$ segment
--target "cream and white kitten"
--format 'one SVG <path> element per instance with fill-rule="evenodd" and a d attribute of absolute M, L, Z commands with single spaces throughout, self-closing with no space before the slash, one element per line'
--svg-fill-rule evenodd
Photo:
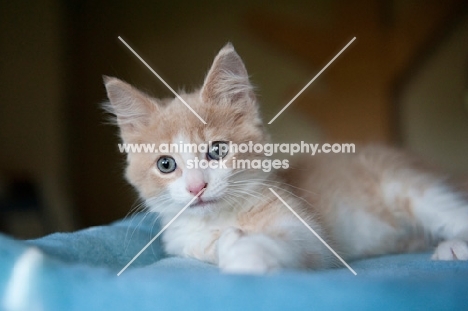
<path fill-rule="evenodd" d="M 229 43 L 218 53 L 200 91 L 180 95 L 208 124 L 203 124 L 178 98 L 162 100 L 150 97 L 121 80 L 105 77 L 105 84 L 110 102 L 108 108 L 116 117 L 124 143 L 145 144 L 196 143 L 218 142 L 206 153 L 128 153 L 126 177 L 146 202 L 148 209 L 161 214 L 162 224 L 166 224 L 203 189 L 203 193 L 167 228 L 162 237 L 166 252 L 175 255 L 195 258 L 218 265 L 224 272 L 261 273 L 284 268 L 326 268 L 340 264 L 333 255 L 268 188 L 274 189 L 345 261 L 381 254 L 409 252 L 429 249 L 439 243 L 432 258 L 442 260 L 468 260 L 468 202 L 445 182 L 443 177 L 422 167 L 413 159 L 398 151 L 381 147 L 365 147 L 350 155 L 319 156 L 309 157 L 309 163 L 300 169 L 307 174 L 296 180 L 297 188 L 310 190 L 295 192 L 274 173 L 267 173 L 258 169 L 235 169 L 230 164 L 233 158 L 251 160 L 264 158 L 262 154 L 251 153 L 225 154 L 220 148 L 226 141 L 238 144 L 246 142 L 267 143 L 269 139 L 259 114 L 257 102 L 244 63 Z M 228 168 L 188 168 L 187 161 L 195 158 L 213 161 L 225 160 Z"/>

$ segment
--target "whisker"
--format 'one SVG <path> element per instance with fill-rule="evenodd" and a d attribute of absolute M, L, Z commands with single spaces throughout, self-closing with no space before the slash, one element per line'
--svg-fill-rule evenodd
<path fill-rule="evenodd" d="M 139 226 L 143 223 L 147 216 L 151 213 L 154 213 L 150 210 L 148 210 L 145 214 L 135 227 L 134 227 L 130 237 L 128 240 L 128 230 L 129 230 L 131 226 L 127 226 L 127 231 L 125 236 L 124 245 L 126 244 L 125 248 L 125 252 L 126 252 L 130 243 L 130 242 Z M 170 201 L 170 197 L 168 195 L 164 194 L 163 195 L 153 198 L 151 198 L 140 204 L 142 205 L 144 204 L 147 209 L 148 202 L 152 203 L 150 204 L 159 203 L 157 204 L 164 203 Z M 158 218 L 160 217 L 158 214 Z M 128 241 L 128 245 L 127 243 L 126 241 Z"/>
<path fill-rule="evenodd" d="M 315 207 L 309 202 L 305 199 L 282 187 L 280 187 L 272 183 L 268 183 L 271 181 L 261 181 L 263 182 L 246 180 L 241 183 L 245 185 L 250 184 L 254 183 L 255 184 L 260 184 L 265 186 L 275 188 L 284 191 L 305 203 L 309 206 L 313 208 Z"/>
<path fill-rule="evenodd" d="M 295 186 L 289 183 L 276 181 L 270 180 L 264 180 L 265 182 L 281 184 L 281 185 L 285 185 L 289 187 L 297 189 L 308 193 L 313 194 L 315 195 L 316 193 L 306 189 Z M 249 179 L 251 180 L 243 181 L 234 181 L 234 183 L 239 183 L 253 181 L 259 181 L 262 179 Z"/>

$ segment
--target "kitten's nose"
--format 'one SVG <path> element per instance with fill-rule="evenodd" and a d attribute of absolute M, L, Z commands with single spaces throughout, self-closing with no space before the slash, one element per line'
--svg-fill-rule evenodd
<path fill-rule="evenodd" d="M 208 184 L 204 182 L 200 182 L 198 183 L 193 183 L 189 185 L 188 186 L 187 190 L 192 194 L 195 196 L 196 195 L 203 189 L 207 188 L 207 186 Z"/>

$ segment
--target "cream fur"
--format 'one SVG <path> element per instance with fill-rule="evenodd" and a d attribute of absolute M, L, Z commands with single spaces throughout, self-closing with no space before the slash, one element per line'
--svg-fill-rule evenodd
<path fill-rule="evenodd" d="M 358 153 L 351 155 L 322 155 L 308 158 L 292 181 L 298 188 L 291 188 L 274 173 L 265 173 L 261 170 L 215 169 L 189 169 L 185 164 L 187 160 L 206 155 L 185 153 L 169 154 L 177 161 L 177 169 L 169 174 L 163 174 L 156 168 L 156 162 L 162 154 L 129 154 L 126 177 L 146 202 L 148 209 L 160 213 L 163 223 L 167 223 L 194 195 L 187 190 L 188 183 L 207 183 L 207 188 L 200 198 L 214 203 L 189 208 L 163 233 L 163 241 L 167 252 L 174 255 L 192 257 L 218 265 L 226 272 L 262 273 L 285 268 L 324 268 L 338 265 L 336 259 L 324 246 L 267 188 L 272 187 L 325 240 L 345 259 L 353 259 L 383 254 L 426 250 L 442 240 L 434 255 L 434 259 L 468 259 L 468 203 L 444 181 L 443 176 L 430 170 L 408 155 L 389 148 L 369 146 L 358 148 Z M 208 124 L 204 126 L 178 99 L 162 100 L 151 98 L 117 78 L 104 78 L 110 102 L 108 108 L 115 116 L 121 131 L 122 140 L 127 143 L 169 143 L 173 142 L 204 143 L 211 141 L 221 141 L 267 143 L 269 138 L 262 124 L 253 90 L 243 63 L 230 43 L 218 53 L 200 91 L 180 95 Z M 228 154 L 226 158 L 255 159 L 260 155 L 245 153 L 241 154 Z"/>

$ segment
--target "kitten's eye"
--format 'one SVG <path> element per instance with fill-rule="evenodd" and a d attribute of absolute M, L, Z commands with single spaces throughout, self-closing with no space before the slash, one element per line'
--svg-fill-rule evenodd
<path fill-rule="evenodd" d="M 225 157 L 228 153 L 229 149 L 229 147 L 228 143 L 220 141 L 215 141 L 217 142 L 213 142 L 208 153 L 207 152 L 207 157 L 212 160 L 218 160 Z"/>
<path fill-rule="evenodd" d="M 173 172 L 176 168 L 176 164 L 175 160 L 171 157 L 167 156 L 163 156 L 157 160 L 157 167 L 161 172 L 166 174 L 169 173 Z"/>

